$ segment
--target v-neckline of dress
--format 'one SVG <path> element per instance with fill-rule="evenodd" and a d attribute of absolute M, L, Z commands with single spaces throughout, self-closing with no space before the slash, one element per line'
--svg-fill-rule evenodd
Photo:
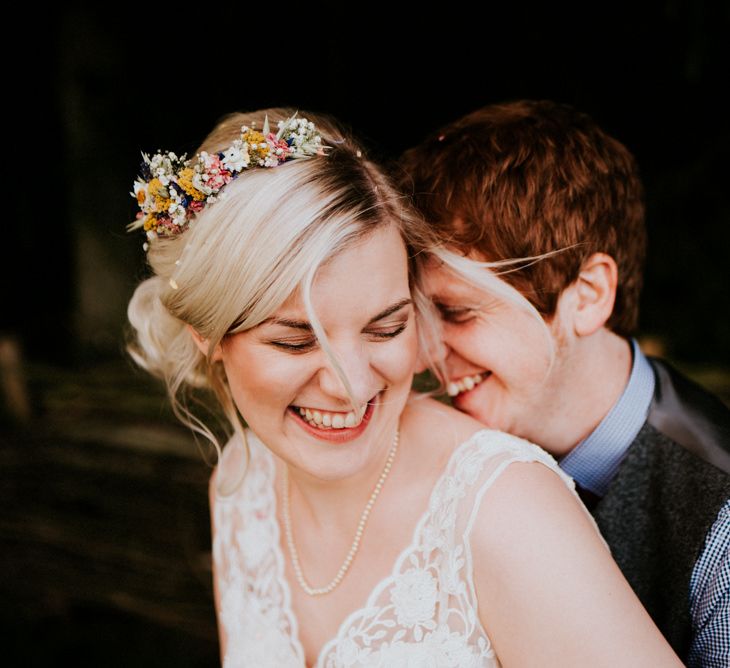
<path fill-rule="evenodd" d="M 365 604 L 356 608 L 346 616 L 338 626 L 335 635 L 321 646 L 314 664 L 310 667 L 306 662 L 304 647 L 300 639 L 298 618 L 294 615 L 291 603 L 291 586 L 285 574 L 285 556 L 281 544 L 280 528 L 277 520 L 278 510 L 278 501 L 274 487 L 276 479 L 275 467 L 272 453 L 260 442 L 272 476 L 271 480 L 273 501 L 272 512 L 269 519 L 273 524 L 272 534 L 277 567 L 277 579 L 283 591 L 281 612 L 290 622 L 289 642 L 297 655 L 303 658 L 305 668 L 321 668 L 328 652 L 340 641 L 343 631 L 356 617 L 374 606 L 378 596 L 398 575 L 402 564 L 418 547 L 422 529 L 430 517 L 435 494 L 439 490 L 460 453 L 478 437 L 492 430 L 480 429 L 454 448 L 430 490 L 426 507 L 420 515 L 411 533 L 411 539 L 408 544 L 399 554 L 387 574 L 380 578 L 367 596 Z M 476 620 L 481 632 L 486 635 L 480 621 Z"/>

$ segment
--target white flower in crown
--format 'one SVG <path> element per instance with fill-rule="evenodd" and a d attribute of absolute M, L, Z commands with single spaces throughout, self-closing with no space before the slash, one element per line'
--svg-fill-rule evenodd
<path fill-rule="evenodd" d="M 248 150 L 248 144 L 240 140 L 236 140 L 227 150 L 223 152 L 222 164 L 228 169 L 233 172 L 239 172 L 248 167 L 250 163 L 250 156 Z"/>
<path fill-rule="evenodd" d="M 133 192 L 130 193 L 138 202 L 140 209 L 145 213 L 151 212 L 148 184 L 140 180 L 136 180 L 133 185 Z"/>
<path fill-rule="evenodd" d="M 176 167 L 180 162 L 184 161 L 185 155 L 179 158 L 174 152 L 168 152 L 163 154 L 159 153 L 154 155 L 151 160 L 146 156 L 144 156 L 147 160 L 150 166 L 150 170 L 153 175 L 158 178 L 163 185 L 167 186 L 174 177 L 176 171 Z"/>
<path fill-rule="evenodd" d="M 280 139 L 285 137 L 291 141 L 290 149 L 293 157 L 301 157 L 318 153 L 322 151 L 321 136 L 317 134 L 316 129 L 313 123 L 303 118 L 294 117 L 278 123 L 279 131 L 276 138 Z"/>
<path fill-rule="evenodd" d="M 210 195 L 212 193 L 212 189 L 206 184 L 203 178 L 204 174 L 204 165 L 202 161 L 202 155 L 201 155 L 198 163 L 194 167 L 194 174 L 192 178 L 192 182 L 194 187 L 206 195 Z"/>
<path fill-rule="evenodd" d="M 173 201 L 169 207 L 168 211 L 170 218 L 174 224 L 180 226 L 184 224 L 187 215 L 187 211 L 181 202 L 177 202 Z"/>

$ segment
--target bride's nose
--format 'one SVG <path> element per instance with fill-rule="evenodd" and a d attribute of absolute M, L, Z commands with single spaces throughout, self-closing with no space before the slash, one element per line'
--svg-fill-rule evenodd
<path fill-rule="evenodd" d="M 327 354 L 323 355 L 323 364 L 319 372 L 318 377 L 321 390 L 328 396 L 338 399 L 349 404 L 352 398 L 356 401 L 358 406 L 363 405 L 380 389 L 377 384 L 367 347 L 361 346 L 352 346 L 344 350 L 332 350 L 333 360 Z M 352 396 L 348 391 L 348 383 Z"/>

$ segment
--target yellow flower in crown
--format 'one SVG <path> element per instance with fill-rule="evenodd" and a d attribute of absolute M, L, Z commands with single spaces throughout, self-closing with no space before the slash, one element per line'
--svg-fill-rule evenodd
<path fill-rule="evenodd" d="M 185 231 L 194 217 L 205 207 L 225 195 L 221 190 L 246 169 L 257 167 L 274 167 L 291 160 L 324 154 L 326 148 L 312 121 L 294 116 L 278 123 L 278 133 L 270 132 L 268 117 L 261 132 L 244 125 L 239 136 L 226 150 L 212 154 L 203 151 L 187 161 L 185 154 L 179 157 L 173 152 L 159 152 L 150 157 L 144 153 L 139 176 L 134 183 L 131 195 L 135 198 L 140 209 L 135 220 L 127 226 L 128 230 L 144 229 L 149 239 L 174 236 Z"/>
<path fill-rule="evenodd" d="M 193 169 L 189 167 L 182 169 L 178 177 L 177 183 L 185 192 L 188 195 L 197 201 L 204 201 L 207 196 L 193 185 L 193 180 L 195 173 Z"/>
<path fill-rule="evenodd" d="M 258 163 L 260 161 L 265 161 L 269 154 L 271 149 L 264 134 L 248 128 L 246 132 L 242 133 L 241 138 L 247 145 L 250 158 Z"/>

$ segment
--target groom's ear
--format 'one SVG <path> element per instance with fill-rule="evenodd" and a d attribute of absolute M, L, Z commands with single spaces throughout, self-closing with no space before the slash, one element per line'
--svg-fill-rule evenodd
<path fill-rule="evenodd" d="M 576 280 L 564 290 L 561 301 L 565 298 L 572 323 L 573 332 L 578 336 L 589 336 L 603 327 L 611 316 L 614 307 L 618 278 L 618 269 L 615 261 L 611 256 L 604 253 L 594 253 L 584 261 Z"/>
<path fill-rule="evenodd" d="M 203 355 L 207 357 L 209 352 L 210 342 L 199 334 L 190 324 L 186 325 L 193 341 Z M 212 352 L 211 361 L 216 362 L 222 360 L 222 352 L 220 344 L 217 344 Z"/>

